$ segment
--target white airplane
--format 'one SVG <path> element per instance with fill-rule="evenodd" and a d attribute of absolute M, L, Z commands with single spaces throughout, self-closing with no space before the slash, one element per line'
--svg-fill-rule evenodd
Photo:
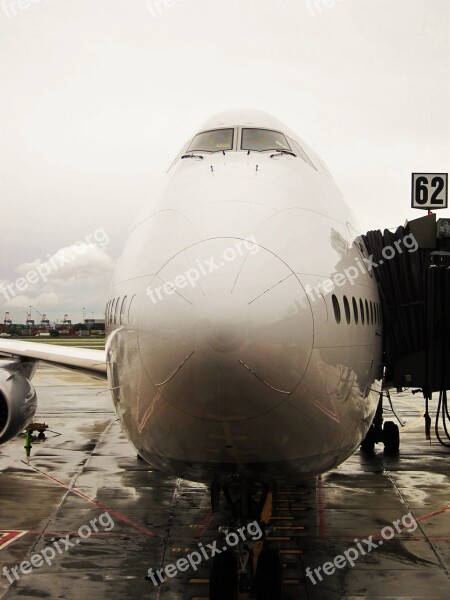
<path fill-rule="evenodd" d="M 0 366 L 0 444 L 22 431 L 35 414 L 36 396 L 30 381 L 37 360 L 107 377 L 122 428 L 140 456 L 159 470 L 211 485 L 213 509 L 218 505 L 218 491 L 223 488 L 238 523 L 255 516 L 247 501 L 253 495 L 262 503 L 275 478 L 298 480 L 317 475 L 344 462 L 362 442 L 373 420 L 382 386 L 382 329 L 380 303 L 376 282 L 366 265 L 367 255 L 351 213 L 322 161 L 302 139 L 274 117 L 260 111 L 227 111 L 208 120 L 184 146 L 133 227 L 116 268 L 106 308 L 107 340 L 105 352 L 0 339 L 0 352 L 9 355 Z M 233 597 L 219 595 L 224 579 L 211 590 L 211 598 Z M 248 575 L 248 566 L 240 571 L 241 583 Z M 217 557 L 216 575 L 225 563 Z M 272 600 L 279 597 L 273 587 L 269 592 Z M 230 560 L 225 572 L 236 568 Z"/>

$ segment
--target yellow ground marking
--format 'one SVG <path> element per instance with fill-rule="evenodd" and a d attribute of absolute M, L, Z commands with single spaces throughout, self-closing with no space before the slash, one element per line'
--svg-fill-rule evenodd
<path fill-rule="evenodd" d="M 418 406 L 410 401 L 404 400 L 393 400 L 393 404 L 397 403 L 405 405 L 418 411 L 420 416 L 406 426 L 400 428 L 400 431 L 404 431 L 407 430 L 412 429 L 419 425 L 419 423 L 423 423 L 423 419 L 425 412 L 423 408 Z"/>

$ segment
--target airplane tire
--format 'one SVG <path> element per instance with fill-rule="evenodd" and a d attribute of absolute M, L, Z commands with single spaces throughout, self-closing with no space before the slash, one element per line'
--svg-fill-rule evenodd
<path fill-rule="evenodd" d="M 279 551 L 277 550 L 264 550 L 260 555 L 258 561 L 255 579 L 255 594 L 256 600 L 282 600 L 283 596 L 283 571 Z"/>
<path fill-rule="evenodd" d="M 369 429 L 364 439 L 361 444 L 361 450 L 368 453 L 373 453 L 375 449 L 375 441 L 376 443 L 375 436 L 375 429 L 372 425 Z"/>
<path fill-rule="evenodd" d="M 238 591 L 238 578 L 236 558 L 232 552 L 226 551 L 219 555 L 213 557 L 213 560 L 210 573 L 209 590 L 209 600 L 236 600 Z"/>
<path fill-rule="evenodd" d="M 383 441 L 386 452 L 393 453 L 398 452 L 400 444 L 400 440 L 399 429 L 397 425 L 391 421 L 384 422 L 383 431 Z"/>
<path fill-rule="evenodd" d="M 220 509 L 221 489 L 221 485 L 215 479 L 211 484 L 210 490 L 211 500 L 211 509 L 213 514 L 216 514 Z"/>

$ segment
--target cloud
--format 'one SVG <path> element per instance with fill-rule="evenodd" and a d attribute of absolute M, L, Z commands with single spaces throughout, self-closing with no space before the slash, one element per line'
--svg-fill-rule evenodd
<path fill-rule="evenodd" d="M 76 244 L 62 249 L 52 256 L 50 260 L 58 262 L 58 256 L 64 255 L 67 260 L 67 262 L 57 269 L 52 277 L 53 280 L 63 284 L 75 282 L 82 283 L 92 283 L 96 281 L 98 277 L 113 271 L 114 267 L 114 262 L 104 249 L 94 244 L 85 244 L 79 248 Z"/>
<path fill-rule="evenodd" d="M 15 275 L 10 280 L 0 279 L 0 306 L 2 311 L 10 311 L 15 322 L 23 322 L 31 304 L 33 318 L 39 320 L 39 312 L 49 314 L 50 319 L 61 318 L 62 313 L 68 312 L 75 315 L 77 320 L 83 306 L 88 307 L 91 312 L 102 315 L 106 292 L 115 261 L 109 256 L 105 247 L 109 240 L 103 229 L 96 229 L 94 238 L 97 243 L 90 242 L 91 235 L 86 237 L 90 241 L 80 241 L 61 248 L 52 254 L 47 254 L 45 259 L 40 258 L 20 264 L 14 270 Z"/>
<path fill-rule="evenodd" d="M 59 307 L 62 302 L 63 306 L 67 302 L 72 300 L 69 295 L 60 294 L 56 292 L 45 292 L 34 296 L 24 295 L 16 296 L 8 302 L 8 306 L 11 310 L 16 309 L 22 309 L 24 313 L 25 311 L 28 312 L 28 306 L 32 305 L 33 306 L 45 307 L 46 311 Z"/>
<path fill-rule="evenodd" d="M 75 282 L 88 284 L 96 281 L 98 277 L 111 272 L 114 268 L 114 262 L 104 249 L 93 243 L 77 242 L 77 243 L 61 248 L 51 255 L 47 255 L 46 260 L 38 259 L 18 265 L 14 271 L 19 275 L 25 277 L 33 270 L 40 274 L 38 281 L 33 285 L 41 290 L 48 282 L 54 282 L 68 287 Z"/>

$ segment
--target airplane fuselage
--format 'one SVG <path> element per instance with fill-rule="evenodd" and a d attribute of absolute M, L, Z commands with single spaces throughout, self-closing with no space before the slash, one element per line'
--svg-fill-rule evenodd
<path fill-rule="evenodd" d="M 125 432 L 139 454 L 155 467 L 192 480 L 205 481 L 235 473 L 266 480 L 279 473 L 298 479 L 318 474 L 343 462 L 354 452 L 372 423 L 380 389 L 382 332 L 377 285 L 364 264 L 364 248 L 355 242 L 357 227 L 339 191 L 318 157 L 300 138 L 266 113 L 230 112 L 213 117 L 184 147 L 142 213 L 130 235 L 116 269 L 106 310 L 108 375 L 115 405 Z"/>

